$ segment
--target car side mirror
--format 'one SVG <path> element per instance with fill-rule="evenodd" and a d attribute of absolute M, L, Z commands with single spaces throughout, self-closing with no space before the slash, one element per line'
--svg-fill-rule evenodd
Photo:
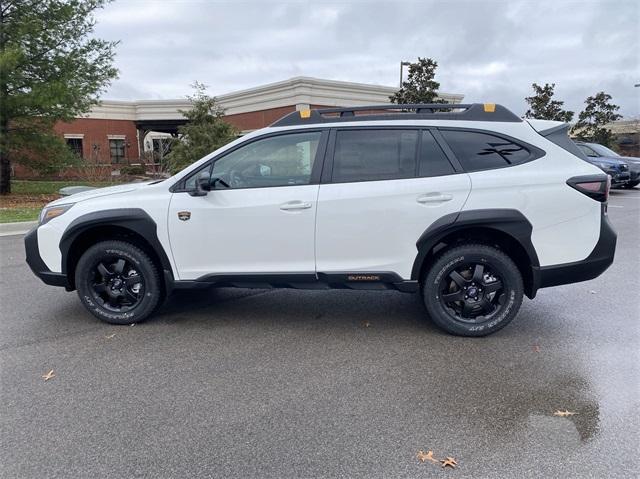
<path fill-rule="evenodd" d="M 195 181 L 195 188 L 188 193 L 192 196 L 206 196 L 211 189 L 209 172 L 201 172 L 197 177 Z"/>

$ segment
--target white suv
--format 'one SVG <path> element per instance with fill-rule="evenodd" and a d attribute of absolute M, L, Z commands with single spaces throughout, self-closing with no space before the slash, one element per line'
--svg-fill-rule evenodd
<path fill-rule="evenodd" d="M 533 298 L 539 288 L 591 279 L 602 273 L 613 261 L 616 239 L 606 215 L 610 178 L 581 158 L 582 154 L 566 135 L 567 124 L 538 120 L 524 121 L 498 104 L 438 105 L 391 105 L 295 111 L 268 127 L 248 134 L 214 152 L 167 180 L 98 189 L 51 202 L 42 212 L 39 226 L 25 237 L 28 264 L 45 283 L 75 289 L 88 310 L 102 320 L 115 324 L 137 323 L 152 314 L 173 289 L 217 287 L 383 289 L 422 293 L 429 318 L 449 333 L 480 337 L 504 327 L 518 312 L 524 295 Z"/>

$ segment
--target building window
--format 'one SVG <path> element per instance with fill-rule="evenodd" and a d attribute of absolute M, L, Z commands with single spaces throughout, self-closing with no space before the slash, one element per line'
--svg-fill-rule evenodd
<path fill-rule="evenodd" d="M 75 155 L 79 158 L 83 158 L 83 146 L 82 139 L 80 138 L 67 138 L 66 143 L 69 148 L 72 152 Z"/>
<path fill-rule="evenodd" d="M 115 164 L 124 163 L 125 155 L 125 139 L 109 139 L 111 163 Z"/>

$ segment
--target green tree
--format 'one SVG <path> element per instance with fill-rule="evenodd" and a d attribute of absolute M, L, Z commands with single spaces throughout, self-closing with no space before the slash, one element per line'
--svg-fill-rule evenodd
<path fill-rule="evenodd" d="M 402 82 L 401 89 L 389 97 L 392 103 L 401 104 L 424 103 L 446 103 L 446 101 L 437 98 L 440 83 L 434 80 L 436 70 L 438 65 L 437 62 L 429 58 L 422 58 L 418 57 L 418 61 L 408 66 L 408 76 L 407 80 Z"/>
<path fill-rule="evenodd" d="M 593 96 L 588 97 L 585 101 L 586 106 L 583 111 L 579 114 L 578 120 L 572 129 L 572 133 L 580 139 L 584 141 L 589 141 L 601 144 L 607 146 L 611 146 L 615 137 L 607 125 L 623 117 L 616 112 L 620 109 L 617 105 L 610 103 L 612 96 L 604 92 L 600 92 Z"/>
<path fill-rule="evenodd" d="M 167 159 L 169 170 L 174 173 L 179 171 L 190 164 L 228 143 L 237 137 L 238 132 L 233 126 L 223 120 L 224 111 L 217 103 L 214 97 L 207 95 L 206 86 L 196 81 L 192 86 L 196 92 L 187 98 L 192 102 L 192 109 L 179 111 L 187 118 L 188 123 L 178 128 L 179 138 L 174 141 Z"/>
<path fill-rule="evenodd" d="M 56 121 L 68 121 L 86 112 L 98 102 L 98 96 L 119 73 L 112 65 L 117 43 L 91 37 L 96 23 L 92 14 L 111 0 L 0 0 L 0 195 L 11 191 L 10 178 L 11 162 L 21 163 L 39 170 L 50 170 L 73 158 L 62 139 L 55 135 L 52 128 Z"/>
<path fill-rule="evenodd" d="M 524 99 L 529 104 L 529 108 L 525 114 L 525 118 L 552 120 L 558 121 L 569 122 L 573 119 L 574 111 L 563 110 L 564 101 L 553 100 L 555 83 L 547 84 L 547 82 L 543 87 L 533 82 L 532 87 L 534 91 L 534 95 Z"/>

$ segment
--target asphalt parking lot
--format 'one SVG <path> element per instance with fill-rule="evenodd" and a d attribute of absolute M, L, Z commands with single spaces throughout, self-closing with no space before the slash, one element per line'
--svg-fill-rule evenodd
<path fill-rule="evenodd" d="M 612 192 L 609 214 L 619 234 L 615 264 L 594 281 L 542 290 L 534 301 L 525 300 L 519 316 L 506 328 L 489 338 L 467 339 L 444 335 L 427 321 L 417 296 L 393 292 L 216 290 L 175 295 L 154 319 L 146 323 L 121 327 L 104 325 L 84 311 L 75 294 L 43 285 L 26 267 L 21 236 L 0 237 L 0 476 L 9 478 L 82 477 L 306 477 L 637 477 L 640 461 L 640 189 Z M 454 471 L 416 458 L 418 451 L 433 451 L 435 458 L 454 457 L 459 465 Z M 51 369 L 56 376 L 45 382 L 41 376 Z M 554 416 L 556 410 L 576 413 L 567 417 Z"/>

